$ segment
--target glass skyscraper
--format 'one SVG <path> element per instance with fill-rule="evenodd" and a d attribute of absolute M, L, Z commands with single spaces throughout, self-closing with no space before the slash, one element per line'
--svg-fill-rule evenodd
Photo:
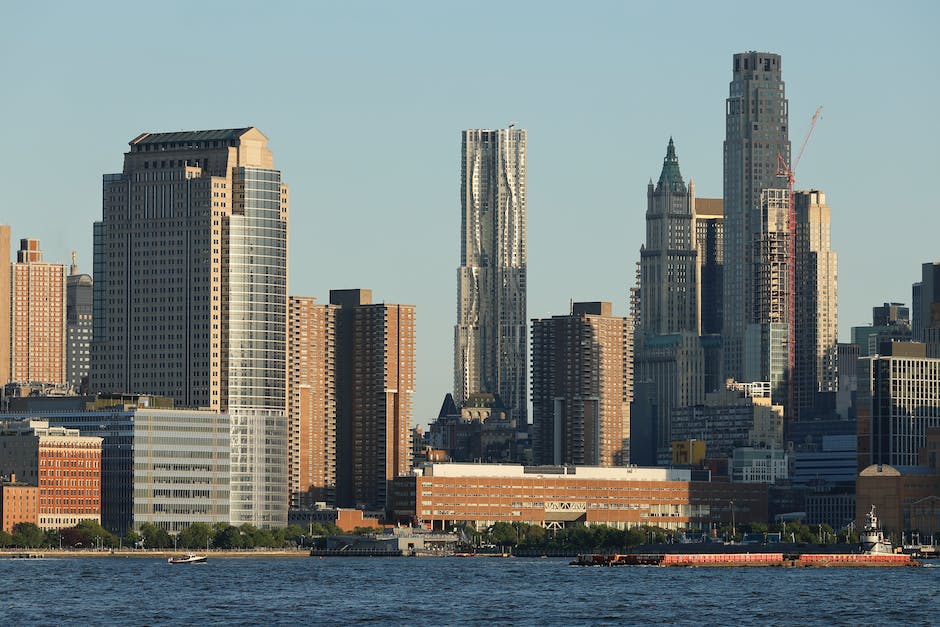
<path fill-rule="evenodd" d="M 287 326 L 287 231 L 288 191 L 275 168 L 266 137 L 256 128 L 142 134 L 130 142 L 122 173 L 104 176 L 102 220 L 95 225 L 94 330 L 89 391 L 161 395 L 174 399 L 177 406 L 208 408 L 231 415 L 231 522 L 272 527 L 287 525 L 287 425 L 285 401 Z"/>

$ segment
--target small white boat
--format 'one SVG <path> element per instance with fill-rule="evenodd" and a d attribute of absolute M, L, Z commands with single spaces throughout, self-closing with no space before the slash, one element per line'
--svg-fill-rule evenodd
<path fill-rule="evenodd" d="M 170 564 L 184 564 L 205 563 L 207 560 L 207 556 L 201 556 L 190 553 L 185 556 L 170 557 L 167 562 Z"/>

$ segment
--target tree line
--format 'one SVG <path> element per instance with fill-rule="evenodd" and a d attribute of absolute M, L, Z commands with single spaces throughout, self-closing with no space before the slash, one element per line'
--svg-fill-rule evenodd
<path fill-rule="evenodd" d="M 629 529 L 619 529 L 605 525 L 564 527 L 556 530 L 546 529 L 538 525 L 498 522 L 480 533 L 467 527 L 461 533 L 475 546 L 488 545 L 557 551 L 591 551 L 625 549 L 645 544 L 660 544 L 680 541 L 680 532 L 653 526 L 642 526 Z M 780 533 L 781 541 L 808 544 L 855 543 L 859 540 L 854 532 L 845 530 L 835 531 L 827 525 L 809 525 L 794 521 L 771 526 L 761 523 L 736 525 L 732 530 L 730 525 L 716 529 L 715 540 L 742 540 L 745 534 L 764 534 L 772 532 Z"/>
<path fill-rule="evenodd" d="M 222 523 L 211 525 L 204 523 L 194 523 L 172 535 L 164 529 L 150 523 L 144 523 L 137 529 L 131 529 L 119 536 L 108 531 L 95 521 L 85 520 L 70 528 L 43 531 L 35 523 L 20 523 L 14 526 L 12 534 L 0 530 L 0 547 L 81 549 L 86 548 L 193 549 L 219 549 L 226 550 L 264 548 L 288 548 L 310 546 L 316 538 L 343 532 L 333 523 L 310 524 L 306 529 L 296 525 L 274 530 L 260 529 L 248 523 L 238 526 Z"/>

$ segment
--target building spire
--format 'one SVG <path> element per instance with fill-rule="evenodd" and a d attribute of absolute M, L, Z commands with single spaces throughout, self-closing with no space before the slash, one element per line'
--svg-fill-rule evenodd
<path fill-rule="evenodd" d="M 666 156 L 664 159 L 663 168 L 656 188 L 657 193 L 665 189 L 672 192 L 685 193 L 687 190 L 680 171 L 673 138 L 670 135 Z"/>

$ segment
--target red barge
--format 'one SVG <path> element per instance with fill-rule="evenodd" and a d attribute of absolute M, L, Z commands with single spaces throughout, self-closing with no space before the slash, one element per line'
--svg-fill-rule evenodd
<path fill-rule="evenodd" d="M 772 566 L 787 567 L 869 567 L 920 566 L 919 562 L 913 561 L 907 554 L 866 554 L 862 553 L 828 554 L 809 553 L 788 555 L 781 553 L 674 553 L 670 554 L 585 554 L 572 561 L 570 565 L 589 566 L 625 566 L 636 565 L 706 567 L 748 567 L 755 566 L 768 567 Z"/>
<path fill-rule="evenodd" d="M 741 567 L 752 566 L 809 567 L 876 567 L 921 566 L 920 562 L 912 560 L 909 554 L 893 553 L 891 543 L 887 541 L 879 527 L 874 505 L 869 513 L 867 523 L 860 537 L 858 552 L 842 553 L 828 553 L 806 552 L 801 553 L 765 552 L 744 552 L 741 545 L 725 545 L 724 552 L 708 552 L 696 551 L 692 545 L 688 551 L 672 553 L 622 554 L 583 554 L 569 564 L 581 566 L 618 566 L 641 565 L 703 567 Z"/>

